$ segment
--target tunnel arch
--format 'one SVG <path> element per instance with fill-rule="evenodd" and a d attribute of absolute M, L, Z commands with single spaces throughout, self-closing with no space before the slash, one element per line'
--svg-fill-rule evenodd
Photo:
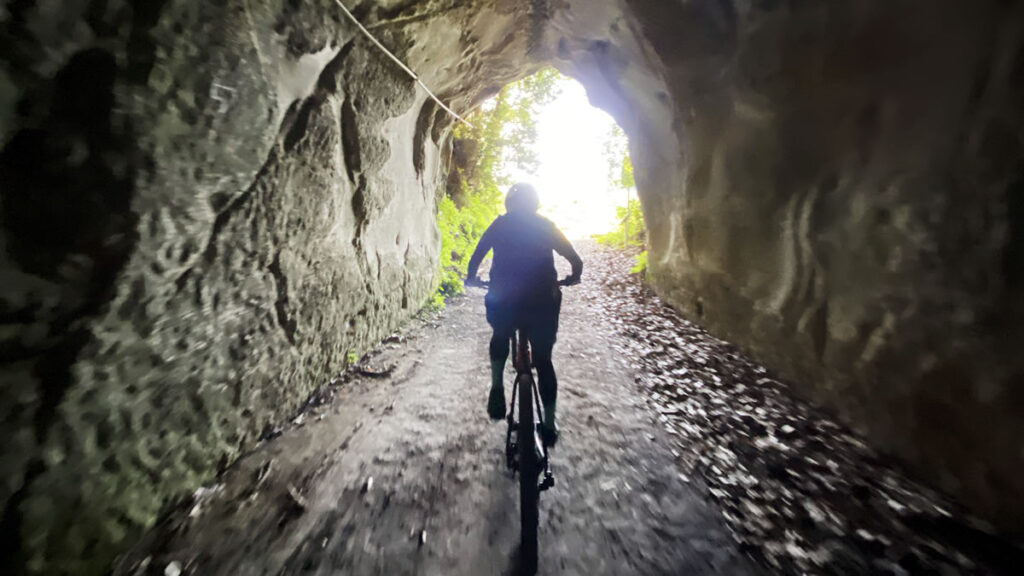
<path fill-rule="evenodd" d="M 2 36 L 5 50 L 3 120 L 4 307 L 12 327 L 4 342 L 3 432 L 12 440 L 4 449 L 2 540 L 35 571 L 98 572 L 171 502 L 187 493 L 274 429 L 317 387 L 343 366 L 348 351 L 362 349 L 407 319 L 431 291 L 438 236 L 432 210 L 443 185 L 450 120 L 343 20 L 332 0 L 257 3 L 235 0 L 220 6 L 170 0 L 117 8 L 96 1 L 59 14 L 20 3 Z M 1017 531 L 1022 528 L 1020 373 L 1020 285 L 1005 281 L 1003 252 L 1013 252 L 1008 195 L 1021 170 L 1021 7 L 998 2 L 939 2 L 925 15 L 910 1 L 813 6 L 790 2 L 662 2 L 655 0 L 400 2 L 358 3 L 353 12 L 456 110 L 469 110 L 492 90 L 549 64 L 578 80 L 627 132 L 650 236 L 651 282 L 668 301 L 795 381 L 796 387 L 981 513 Z M 13 255 L 10 222 L 25 222 L 39 206 L 11 201 L 20 193 L 62 198 L 46 176 L 66 172 L 75 155 L 26 163 L 11 150 L 21 134 L 89 153 L 130 189 L 130 215 L 115 210 L 104 228 L 110 242 L 71 237 L 43 271 L 30 246 Z M 59 77 L 85 53 L 117 66 L 110 142 L 81 138 L 87 110 L 61 109 Z M 10 188 L 15 163 L 31 172 L 20 189 Z M 53 216 L 56 227 L 78 215 L 70 208 Z"/>

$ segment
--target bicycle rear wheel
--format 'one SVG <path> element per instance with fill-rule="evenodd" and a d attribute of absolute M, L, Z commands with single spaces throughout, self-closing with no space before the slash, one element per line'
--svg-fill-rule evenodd
<path fill-rule="evenodd" d="M 526 374 L 519 377 L 518 388 L 518 399 L 520 407 L 518 437 L 521 516 L 521 574 L 529 576 L 536 573 L 538 561 L 538 501 L 539 491 L 538 480 L 539 474 L 534 411 L 532 375 Z"/>

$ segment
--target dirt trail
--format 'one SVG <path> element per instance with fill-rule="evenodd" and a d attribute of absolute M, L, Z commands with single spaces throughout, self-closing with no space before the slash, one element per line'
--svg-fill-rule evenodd
<path fill-rule="evenodd" d="M 188 508 L 164 521 L 119 567 L 120 574 L 164 574 L 169 564 L 187 574 L 422 574 L 467 575 L 515 574 L 519 524 L 517 482 L 503 466 L 504 423 L 492 424 L 484 414 L 489 373 L 486 357 L 489 331 L 484 319 L 483 293 L 477 290 L 451 303 L 439 317 L 414 323 L 405 333 L 384 343 L 365 360 L 364 371 L 325 393 L 326 402 L 303 413 L 299 423 L 233 466 L 214 486 L 200 491 Z M 671 437 L 637 387 L 630 363 L 616 352 L 621 339 L 590 304 L 589 292 L 566 289 L 555 362 L 560 381 L 561 441 L 552 453 L 557 486 L 541 495 L 540 574 L 746 574 L 758 572 L 739 550 L 702 484 L 682 474 Z"/>
<path fill-rule="evenodd" d="M 1000 535 L 940 495 L 916 483 L 850 431 L 797 398 L 767 370 L 674 312 L 628 273 L 632 257 L 580 243 L 586 266 L 583 285 L 565 290 L 561 328 L 554 358 L 560 384 L 561 441 L 552 453 L 557 486 L 541 495 L 540 574 L 872 574 L 1016 574 L 1024 561 L 1021 543 Z M 158 526 L 119 565 L 114 574 L 387 574 L 462 575 L 515 574 L 519 524 L 517 484 L 503 466 L 504 423 L 492 424 L 484 414 L 489 374 L 482 290 L 452 301 L 443 313 L 412 322 L 405 332 L 388 339 L 333 385 L 324 388 L 287 429 L 255 450 Z"/>

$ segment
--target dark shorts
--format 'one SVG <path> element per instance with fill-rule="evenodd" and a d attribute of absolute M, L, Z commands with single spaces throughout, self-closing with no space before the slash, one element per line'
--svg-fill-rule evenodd
<path fill-rule="evenodd" d="M 509 337 L 516 328 L 525 328 L 532 342 L 553 345 L 557 334 L 561 302 L 561 292 L 556 288 L 549 297 L 533 298 L 520 301 L 502 301 L 489 294 L 485 300 L 487 320 L 497 336 Z"/>

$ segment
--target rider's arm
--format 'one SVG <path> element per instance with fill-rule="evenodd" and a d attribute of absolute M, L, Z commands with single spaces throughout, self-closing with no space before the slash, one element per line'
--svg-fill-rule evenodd
<path fill-rule="evenodd" d="M 494 224 L 493 222 L 483 234 L 480 239 L 469 261 L 467 271 L 467 279 L 471 280 L 477 278 L 478 273 L 478 269 L 483 259 L 486 255 L 493 247 L 493 232 Z"/>
<path fill-rule="evenodd" d="M 561 231 L 555 228 L 554 249 L 561 256 L 568 260 L 572 268 L 570 279 L 573 283 L 579 282 L 582 272 L 583 264 L 580 257 L 574 248 Z"/>

